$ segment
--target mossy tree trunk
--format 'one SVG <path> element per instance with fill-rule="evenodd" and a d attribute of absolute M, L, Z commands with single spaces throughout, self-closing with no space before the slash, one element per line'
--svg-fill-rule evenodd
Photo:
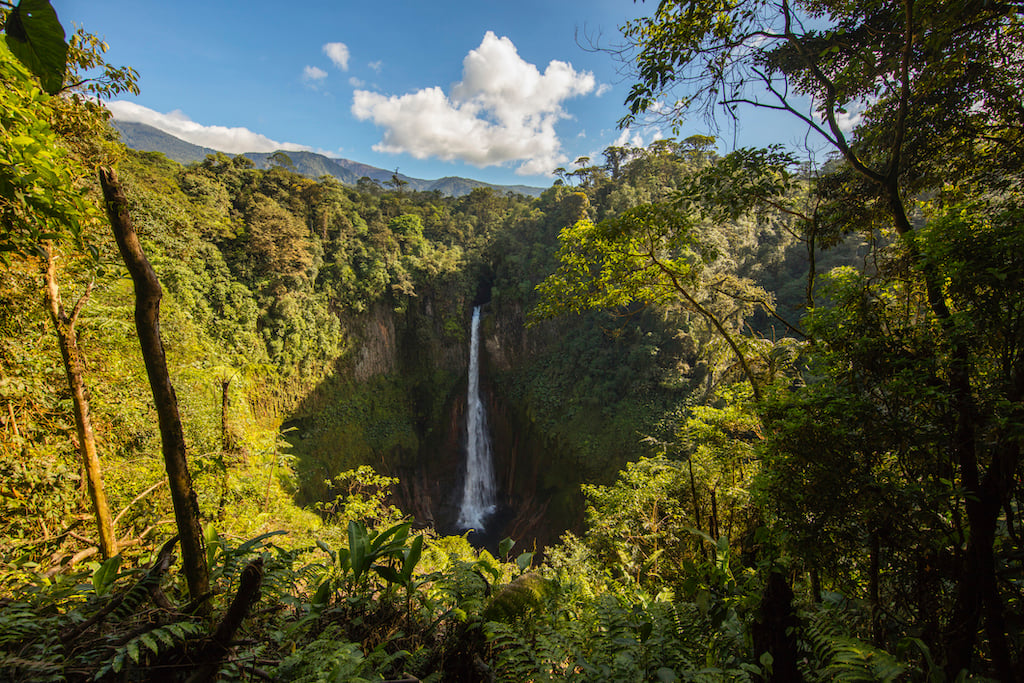
<path fill-rule="evenodd" d="M 91 285 L 79 299 L 70 314 L 64 309 L 56 279 L 56 263 L 51 251 L 47 245 L 44 275 L 44 294 L 47 307 L 54 325 L 72 398 L 78 441 L 77 447 L 81 456 L 89 493 L 97 523 L 100 552 L 105 559 L 117 554 L 117 543 L 112 520 L 103 484 L 101 467 L 92 426 L 88 396 L 84 378 L 84 365 L 78 343 L 75 324 L 91 290 Z"/>
<path fill-rule="evenodd" d="M 100 168 L 99 175 L 110 222 L 123 259 L 134 282 L 136 299 L 135 320 L 141 348 L 158 416 L 165 467 L 167 472 L 177 528 L 180 536 L 184 568 L 191 598 L 196 601 L 209 592 L 209 576 L 197 499 L 188 468 L 184 438 L 176 396 L 169 375 L 159 327 L 159 308 L 162 292 L 158 279 L 141 246 L 131 220 L 125 195 L 115 171 L 109 168 Z"/>

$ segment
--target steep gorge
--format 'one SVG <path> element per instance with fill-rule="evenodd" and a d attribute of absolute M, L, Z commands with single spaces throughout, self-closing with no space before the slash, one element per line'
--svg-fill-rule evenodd
<path fill-rule="evenodd" d="M 469 327 L 473 301 L 450 292 L 424 293 L 402 312 L 379 304 L 359 318 L 357 348 L 340 363 L 336 375 L 318 386 L 285 423 L 300 479 L 299 501 L 309 504 L 330 495 L 323 482 L 343 470 L 365 463 L 399 480 L 393 503 L 421 524 L 431 524 L 443 532 L 458 532 L 457 518 L 465 472 Z M 521 306 L 483 306 L 480 391 L 488 414 L 499 507 L 488 529 L 488 540 L 497 533 L 542 546 L 582 520 L 582 500 L 579 494 L 580 481 L 563 471 L 558 462 L 572 459 L 526 417 L 527 411 L 500 395 L 491 376 L 496 372 L 514 372 L 518 364 L 529 362 L 532 331 L 525 329 Z"/>

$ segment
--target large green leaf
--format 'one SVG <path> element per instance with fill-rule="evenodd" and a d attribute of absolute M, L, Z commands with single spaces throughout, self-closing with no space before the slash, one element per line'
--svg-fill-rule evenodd
<path fill-rule="evenodd" d="M 118 575 L 118 571 L 122 560 L 121 554 L 118 554 L 102 562 L 94 572 L 92 578 L 93 587 L 97 595 L 104 595 L 114 583 Z"/>
<path fill-rule="evenodd" d="M 370 547 L 371 551 L 380 554 L 385 554 L 396 547 L 403 548 L 412 524 L 408 522 L 397 524 L 382 532 L 373 539 Z M 387 544 L 384 543 L 391 539 Z"/>
<path fill-rule="evenodd" d="M 7 44 L 11 51 L 32 73 L 38 77 L 44 90 L 50 94 L 55 94 L 61 90 L 65 76 L 68 45 L 65 39 L 65 33 L 55 11 L 48 0 L 22 0 L 8 15 L 5 30 Z"/>
<path fill-rule="evenodd" d="M 404 584 L 408 584 L 411 580 L 412 574 L 421 557 L 424 537 L 421 534 L 415 537 L 408 550 L 405 551 L 401 573 L 402 579 Z"/>
<path fill-rule="evenodd" d="M 360 577 L 369 567 L 371 560 L 368 561 L 368 535 L 366 527 L 360 522 L 354 521 L 350 521 L 348 525 L 349 547 L 349 556 L 353 573 L 353 580 L 358 581 Z"/>

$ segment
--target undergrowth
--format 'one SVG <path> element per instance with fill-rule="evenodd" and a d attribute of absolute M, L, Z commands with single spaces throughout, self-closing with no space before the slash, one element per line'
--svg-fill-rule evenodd
<path fill-rule="evenodd" d="M 733 600 L 721 590 L 716 597 L 679 598 L 666 590 L 652 597 L 640 586 L 615 581 L 572 549 L 554 552 L 549 563 L 534 567 L 531 553 L 511 554 L 512 540 L 502 543 L 503 559 L 473 549 L 464 539 L 414 532 L 408 522 L 374 530 L 349 520 L 346 543 L 290 546 L 288 535 L 276 531 L 237 542 L 208 527 L 206 536 L 214 589 L 212 617 L 205 619 L 186 595 L 183 581 L 173 569 L 174 538 L 130 566 L 121 566 L 121 556 L 84 568 L 50 575 L 29 569 L 4 572 L 0 608 L 0 677 L 6 680 L 127 681 L 276 680 L 286 681 L 744 681 L 771 680 L 771 656 L 753 651 L 748 628 L 757 617 L 756 600 Z M 809 681 L 937 680 L 923 644 L 909 642 L 898 656 L 868 645 L 840 626 L 851 621 L 849 608 L 834 602 L 804 611 L 798 634 L 802 674 Z M 220 653 L 212 633 L 249 581 L 258 580 L 258 594 L 246 610 L 246 620 Z"/>

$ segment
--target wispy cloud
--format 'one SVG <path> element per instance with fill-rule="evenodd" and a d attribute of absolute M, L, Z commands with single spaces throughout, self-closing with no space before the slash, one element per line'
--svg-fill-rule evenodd
<path fill-rule="evenodd" d="M 324 79 L 328 76 L 327 72 L 317 67 L 308 65 L 304 67 L 302 80 L 308 83 L 316 82 Z"/>
<path fill-rule="evenodd" d="M 612 90 L 612 85 L 605 83 L 601 83 L 598 87 L 595 93 L 596 97 L 600 97 L 606 94 Z"/>
<path fill-rule="evenodd" d="M 340 69 L 344 71 L 348 71 L 348 64 L 350 56 L 349 49 L 346 44 L 339 42 L 331 42 L 323 45 L 323 51 L 334 64 Z"/>
<path fill-rule="evenodd" d="M 378 74 L 382 71 L 383 65 L 383 61 L 379 60 L 368 63 L 368 67 Z"/>
<path fill-rule="evenodd" d="M 861 123 L 865 111 L 877 102 L 877 97 L 867 97 L 861 100 L 849 103 L 845 109 L 837 109 L 836 114 L 836 121 L 841 131 L 848 134 Z M 825 117 L 822 110 L 824 105 L 819 101 L 812 100 L 811 104 L 813 108 L 813 116 L 816 121 L 823 124 Z"/>
<path fill-rule="evenodd" d="M 516 172 L 522 175 L 547 174 L 567 160 L 555 130 L 555 122 L 568 117 L 562 105 L 565 100 L 592 92 L 596 84 L 592 73 L 575 71 L 569 63 L 555 60 L 549 63 L 544 72 L 521 58 L 511 40 L 488 31 L 479 47 L 464 58 L 462 80 L 452 86 L 449 95 L 437 86 L 398 96 L 388 96 L 364 90 L 354 92 L 352 113 L 361 120 L 369 120 L 384 129 L 382 141 L 373 147 L 378 152 L 408 153 L 419 159 L 434 157 L 443 160 L 460 160 L 480 167 L 519 162 Z"/>
<path fill-rule="evenodd" d="M 646 142 L 645 141 L 642 133 L 626 127 L 619 134 L 611 146 L 622 147 L 644 148 L 650 143 L 662 138 L 662 133 L 658 131 L 653 132 L 650 140 Z"/>
<path fill-rule="evenodd" d="M 196 123 L 179 109 L 165 114 L 134 103 L 122 100 L 116 100 L 105 103 L 116 120 L 146 124 L 194 144 L 233 154 L 248 152 L 270 152 L 278 150 L 295 151 L 311 151 L 310 147 L 293 143 L 275 141 L 265 136 L 241 127 L 209 126 Z"/>

